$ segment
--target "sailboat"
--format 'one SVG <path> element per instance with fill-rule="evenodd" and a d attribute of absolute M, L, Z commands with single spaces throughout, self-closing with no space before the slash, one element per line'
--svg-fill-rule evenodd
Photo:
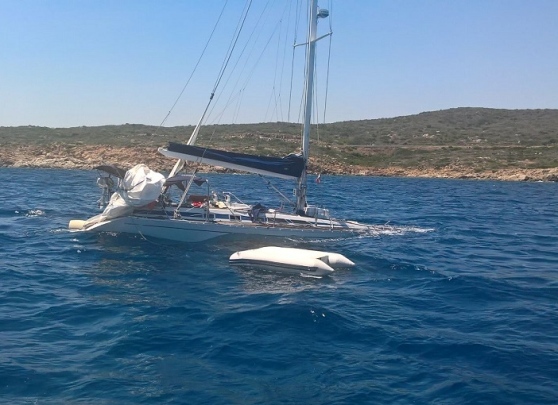
<path fill-rule="evenodd" d="M 106 166 L 98 167 L 103 173 L 98 184 L 103 188 L 105 199 L 112 193 L 104 212 L 87 220 L 70 220 L 69 228 L 74 231 L 125 233 L 183 242 L 198 242 L 230 236 L 236 237 L 241 236 L 325 239 L 345 237 L 368 232 L 371 226 L 352 221 L 332 218 L 328 209 L 307 204 L 307 167 L 309 156 L 309 142 L 312 112 L 316 41 L 328 35 L 317 38 L 318 19 L 329 17 L 328 10 L 318 8 L 317 0 L 309 0 L 308 36 L 306 44 L 304 110 L 301 153 L 280 157 L 259 156 L 207 148 L 195 145 L 202 118 L 186 144 L 172 143 L 158 149 L 166 157 L 178 159 L 168 177 L 139 164 L 125 173 Z M 246 204 L 231 193 L 217 194 L 210 189 L 208 180 L 200 177 L 195 172 L 191 174 L 180 174 L 186 162 L 201 163 L 276 178 L 294 180 L 296 184 L 295 193 L 296 201 L 292 202 L 276 188 L 275 189 L 287 203 L 276 209 L 270 209 L 260 204 L 252 205 Z M 175 200 L 171 198 L 172 190 L 178 190 L 180 198 Z M 203 192 L 193 193 L 193 187 L 201 187 Z"/>

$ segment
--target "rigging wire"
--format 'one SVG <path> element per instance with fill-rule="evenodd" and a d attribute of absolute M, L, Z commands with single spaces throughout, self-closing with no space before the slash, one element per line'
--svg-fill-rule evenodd
<path fill-rule="evenodd" d="M 279 51 L 280 47 L 279 46 L 281 39 L 281 30 L 280 28 L 277 40 L 277 50 L 275 55 L 275 59 L 273 77 L 272 88 L 265 115 L 264 122 L 268 122 L 268 112 L 273 101 L 274 103 L 274 112 L 278 121 L 277 95 L 276 90 L 277 73 L 279 57 Z M 273 120 L 273 114 L 272 112 L 269 122 Z M 282 26 L 282 17 L 280 20 L 281 28 Z"/>
<path fill-rule="evenodd" d="M 269 4 L 270 0 L 268 0 L 257 21 L 255 25 L 247 39 L 245 44 L 236 60 L 235 64 L 228 76 L 225 82 L 225 87 L 229 82 L 233 73 L 236 69 L 238 65 L 242 60 L 242 58 L 250 43 L 252 43 L 252 47 L 244 62 L 243 66 L 240 70 L 240 74 L 238 74 L 237 79 L 233 87 L 233 91 L 232 91 L 226 104 L 225 110 L 228 107 L 235 91 L 234 89 L 237 87 L 241 79 L 242 75 L 246 68 L 249 61 L 252 59 L 251 56 L 256 46 L 256 43 L 259 38 L 259 33 L 257 36 L 255 41 L 252 41 L 252 37 L 254 37 L 254 34 L 263 20 L 263 17 Z M 225 111 L 218 115 L 218 119 L 213 121 L 213 123 L 220 120 Z M 214 105 L 210 112 L 210 116 L 213 112 L 213 109 L 217 107 Z M 222 93 L 218 96 L 217 101 L 219 100 L 222 94 Z"/>
<path fill-rule="evenodd" d="M 230 44 L 216 81 L 208 102 L 203 113 L 190 138 L 187 144 L 193 144 L 198 136 L 200 128 L 213 99 L 214 95 L 227 67 L 243 28 L 249 11 L 252 4 L 252 0 L 248 0 L 241 16 L 241 19 L 238 24 Z M 183 168 L 185 162 L 179 158 L 171 172 L 171 176 Z"/>
<path fill-rule="evenodd" d="M 314 75 L 315 75 L 313 86 L 313 92 L 314 98 L 313 102 L 315 107 L 314 110 L 315 121 L 316 125 L 317 140 L 318 144 L 320 139 L 319 126 L 319 115 L 318 106 L 319 108 L 318 101 L 318 88 L 317 84 L 318 80 L 318 73 L 316 67 L 317 66 L 318 54 L 319 52 L 317 48 L 315 51 L 314 69 L 315 71 Z"/>
<path fill-rule="evenodd" d="M 161 127 L 163 126 L 181 98 L 186 89 L 189 84 L 201 61 L 209 45 L 223 14 L 227 4 L 229 0 L 226 0 L 215 24 L 211 32 L 210 36 L 203 49 L 201 54 L 196 63 L 193 70 L 175 101 L 155 132 L 158 132 Z"/>
<path fill-rule="evenodd" d="M 273 31 L 266 43 L 262 51 L 256 60 L 245 81 L 241 88 L 241 92 L 245 90 L 250 80 L 253 76 L 255 70 L 269 46 L 269 45 L 275 34 L 277 27 L 273 30 Z M 228 107 L 229 103 L 227 103 Z"/>
<path fill-rule="evenodd" d="M 245 90 L 254 74 L 254 72 L 262 58 L 268 48 L 280 25 L 280 20 L 274 28 L 271 33 L 268 39 L 267 39 L 263 48 L 253 65 L 251 69 L 247 74 L 246 78 L 241 86 L 241 91 Z M 231 93 L 226 103 L 224 108 L 218 116 L 221 117 L 232 101 L 237 96 L 232 96 L 237 93 Z M 234 86 L 234 88 L 238 86 L 240 80 L 240 76 L 239 78 Z M 246 66 L 246 63 L 253 58 L 247 58 L 243 71 Z"/>
<path fill-rule="evenodd" d="M 217 89 L 223 77 L 227 67 L 229 63 L 245 23 L 250 9 L 252 4 L 252 0 L 248 0 L 246 4 L 230 44 L 216 81 L 208 102 L 200 120 L 190 139 L 189 144 L 192 139 L 195 140 L 198 136 L 200 127 L 204 122 L 207 113 L 212 102 Z M 213 132 L 210 139 L 212 138 L 215 132 Z M 210 110 L 212 111 L 214 107 Z"/>
<path fill-rule="evenodd" d="M 238 40 L 243 27 L 244 27 L 245 22 L 248 15 L 248 12 L 252 4 L 252 0 L 250 0 L 245 8 L 244 14 L 237 28 L 236 34 L 231 42 L 228 53 L 224 61 L 213 89 L 212 98 L 222 78 L 230 60 L 235 47 Z"/>
<path fill-rule="evenodd" d="M 244 90 L 245 89 L 241 89 L 239 93 L 238 101 L 236 107 L 234 111 L 232 123 L 236 123 L 241 107 L 243 98 Z"/>
<path fill-rule="evenodd" d="M 288 32 L 290 32 L 290 25 L 292 10 L 292 3 L 288 2 L 289 8 L 288 6 L 287 19 L 287 24 L 284 36 L 283 53 L 281 66 L 280 81 L 279 85 L 280 91 L 280 103 L 281 117 L 281 121 L 284 121 L 283 106 L 282 98 L 281 94 L 282 94 L 285 65 L 286 57 L 288 46 L 287 42 L 288 38 Z"/>
<path fill-rule="evenodd" d="M 289 20 L 291 8 L 291 4 L 289 1 L 284 8 L 279 23 L 279 28 L 277 36 L 277 44 L 274 67 L 273 83 L 271 92 L 266 111 L 265 120 L 268 121 L 268 114 L 273 101 L 274 107 L 270 120 L 272 122 L 274 115 L 277 121 L 283 121 L 284 119 L 282 101 L 282 91 L 286 49 L 288 47 L 287 43 L 289 28 Z M 288 21 L 285 25 L 284 21 Z M 286 26 L 286 29 L 282 29 Z"/>
<path fill-rule="evenodd" d="M 233 123 L 237 119 L 246 87 L 252 76 L 254 71 L 274 36 L 280 21 L 274 28 L 261 53 L 257 59 L 240 90 L 238 92 L 232 91 L 222 110 L 218 113 L 212 123 L 217 124 L 220 122 L 226 111 L 233 102 L 234 100 L 238 100 L 233 115 Z M 250 43 L 252 43 L 252 47 L 246 58 L 235 83 L 233 89 L 237 88 L 242 77 L 242 73 L 246 70 L 248 62 L 252 60 L 251 56 L 256 47 L 256 43 L 259 38 L 260 34 L 256 35 L 256 41 L 252 41 L 252 37 L 254 37 L 257 29 L 264 20 L 264 16 L 270 2 L 270 0 L 268 1 L 260 14 L 253 29 L 247 39 L 245 44 L 236 60 L 235 64 L 225 82 L 225 87 L 228 83 L 232 76 L 232 72 L 235 71 Z M 221 92 L 217 98 L 217 103 L 213 105 L 209 115 L 211 115 L 223 93 Z M 215 127 L 209 138 L 210 143 L 216 133 L 216 129 Z"/>
<path fill-rule="evenodd" d="M 291 73 L 290 85 L 289 96 L 288 108 L 287 117 L 287 122 L 290 122 L 290 116 L 292 96 L 293 83 L 294 73 L 294 67 L 295 53 L 297 45 L 298 28 L 299 24 L 301 6 L 300 5 L 300 0 L 297 0 L 297 4 L 295 10 L 295 19 L 294 26 L 295 24 L 294 35 L 293 46 L 292 50 Z"/>
<path fill-rule="evenodd" d="M 276 89 L 277 78 L 277 74 L 279 63 L 280 48 L 282 30 L 283 22 L 283 15 L 280 20 L 280 27 L 277 39 L 277 50 L 275 56 L 274 70 L 273 79 L 273 84 L 265 115 L 265 122 L 268 122 L 268 115 L 271 104 L 274 103 L 274 114 L 272 113 L 269 121 L 273 121 L 273 116 L 275 115 L 277 121 L 279 121 L 280 109 L 280 105 L 278 109 L 278 98 L 280 101 L 280 93 L 281 89 L 279 85 L 279 95 Z"/>

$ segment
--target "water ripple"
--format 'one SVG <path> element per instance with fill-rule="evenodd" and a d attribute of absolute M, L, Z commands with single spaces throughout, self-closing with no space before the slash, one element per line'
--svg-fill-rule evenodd
<path fill-rule="evenodd" d="M 90 172 L 54 170 L 1 169 L 0 222 L 0 267 L 3 273 L 0 294 L 0 356 L 0 395 L 6 403 L 93 403 L 97 404 L 178 403 L 246 404 L 277 403 L 435 403 L 556 403 L 558 370 L 557 318 L 558 314 L 557 189 L 555 184 L 342 177 L 326 178 L 334 193 L 323 202 L 336 214 L 379 225 L 369 236 L 328 241 L 327 250 L 341 252 L 356 263 L 355 268 L 336 271 L 332 276 L 316 279 L 230 267 L 229 254 L 267 241 L 216 241 L 205 244 L 183 245 L 116 235 L 86 235 L 67 232 L 67 221 L 96 214 L 97 190 Z M 252 176 L 209 176 L 214 184 L 235 180 L 239 190 L 254 187 Z M 322 242 L 283 240 L 282 245 L 322 250 Z M 54 178 L 59 190 L 55 193 L 41 186 Z M 15 188 L 25 180 L 33 194 Z M 354 205 L 354 189 L 362 196 Z"/>

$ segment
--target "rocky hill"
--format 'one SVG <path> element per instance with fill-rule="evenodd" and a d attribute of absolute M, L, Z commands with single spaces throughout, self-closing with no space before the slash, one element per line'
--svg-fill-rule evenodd
<path fill-rule="evenodd" d="M 321 125 L 312 133 L 310 171 L 335 174 L 433 177 L 558 181 L 558 110 L 501 110 L 478 108 L 458 108 L 395 118 L 344 122 Z M 186 141 L 193 127 L 156 128 L 151 126 L 126 124 L 117 126 L 65 128 L 25 127 L 0 127 L 0 167 L 51 167 L 87 169 L 102 163 L 116 163 L 124 169 L 142 161 L 157 170 L 168 171 L 173 162 L 157 153 L 157 147 L 164 145 L 169 141 Z M 220 125 L 204 127 L 197 144 L 249 153 L 268 155 L 286 154 L 298 150 L 300 139 L 300 125 L 289 123 L 264 123 L 260 124 Z"/>

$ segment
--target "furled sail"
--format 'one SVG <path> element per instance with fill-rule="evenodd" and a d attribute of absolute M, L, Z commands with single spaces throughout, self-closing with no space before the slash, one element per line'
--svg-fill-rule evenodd
<path fill-rule="evenodd" d="M 299 178 L 304 170 L 304 160 L 301 155 L 291 154 L 281 158 L 254 155 L 232 152 L 170 142 L 167 148 L 159 148 L 159 152 L 166 156 L 180 159 L 188 161 L 202 163 L 214 166 L 219 166 L 235 170 L 243 171 L 275 177 L 288 179 Z"/>

